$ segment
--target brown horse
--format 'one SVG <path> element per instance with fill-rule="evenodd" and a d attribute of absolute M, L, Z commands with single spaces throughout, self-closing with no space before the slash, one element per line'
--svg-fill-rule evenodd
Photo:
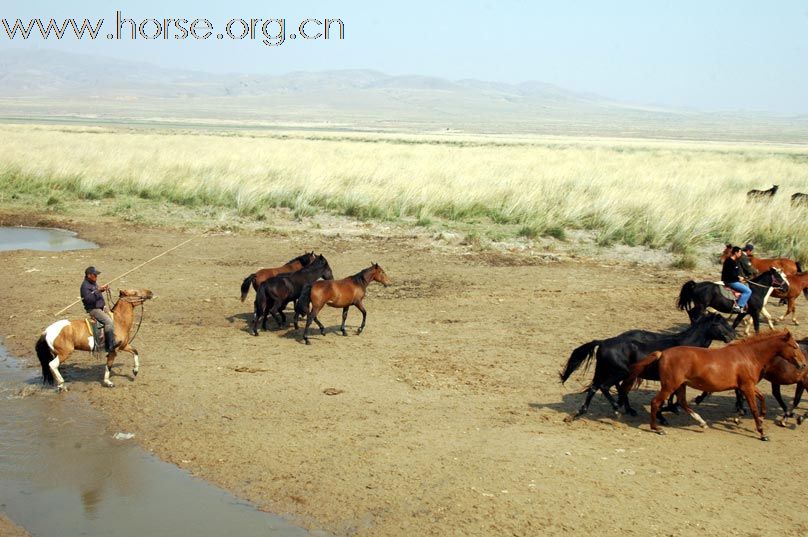
<path fill-rule="evenodd" d="M 379 264 L 374 263 L 369 267 L 352 276 L 340 280 L 318 281 L 304 288 L 295 306 L 295 317 L 302 315 L 307 315 L 307 319 L 303 334 L 303 339 L 306 344 L 310 344 L 307 333 L 312 321 L 316 322 L 320 329 L 321 334 L 325 336 L 325 326 L 318 320 L 317 315 L 325 305 L 343 309 L 341 331 L 343 336 L 347 336 L 345 325 L 350 305 L 355 306 L 363 315 L 362 322 L 356 333 L 361 334 L 365 326 L 367 313 L 364 307 L 363 302 L 368 285 L 374 280 L 386 286 L 391 282 Z"/>
<path fill-rule="evenodd" d="M 787 258 L 760 258 L 751 254 L 747 254 L 751 264 L 760 273 L 764 272 L 774 267 L 781 269 L 786 276 L 790 278 L 794 274 L 801 271 L 801 267 L 799 263 Z M 728 258 L 731 253 L 732 248 L 732 244 L 727 244 L 719 259 L 719 263 L 723 263 Z"/>
<path fill-rule="evenodd" d="M 796 315 L 796 302 L 801 293 L 808 299 L 808 272 L 800 272 L 788 277 L 789 285 L 789 290 L 785 293 L 775 291 L 771 294 L 777 298 L 785 299 L 787 302 L 787 310 L 779 320 L 782 321 L 790 314 L 792 315 L 792 321 L 795 325 L 799 325 Z"/>
<path fill-rule="evenodd" d="M 95 350 L 97 344 L 94 339 L 92 332 L 85 319 L 78 320 L 60 320 L 47 327 L 36 343 L 35 347 L 42 369 L 44 382 L 51 385 L 55 383 L 59 391 L 66 391 L 64 380 L 59 371 L 59 366 L 67 360 L 75 349 L 87 351 Z M 115 339 L 118 343 L 115 350 L 108 352 L 102 385 L 109 387 L 115 386 L 109 379 L 111 369 L 118 349 L 132 353 L 134 358 L 133 375 L 137 375 L 139 371 L 139 358 L 138 351 L 129 345 L 134 318 L 134 308 L 154 296 L 151 290 L 145 289 L 138 290 L 119 290 L 119 298 L 111 310 L 113 314 Z"/>
<path fill-rule="evenodd" d="M 257 292 L 262 283 L 270 278 L 278 275 L 297 271 L 313 262 L 316 257 L 313 251 L 301 255 L 291 260 L 282 266 L 273 268 L 263 268 L 250 275 L 245 278 L 241 286 L 241 301 L 244 302 L 248 293 L 250 286 Z"/>
<path fill-rule="evenodd" d="M 791 362 L 801 370 L 806 366 L 806 358 L 792 335 L 787 330 L 767 333 L 731 343 L 722 348 L 708 349 L 697 347 L 673 347 L 666 350 L 653 352 L 632 367 L 631 372 L 623 385 L 623 390 L 628 391 L 634 384 L 638 385 L 645 368 L 658 366 L 661 388 L 652 401 L 650 425 L 652 430 L 660 434 L 665 432 L 657 426 L 657 413 L 662 405 L 671 394 L 676 393 L 679 405 L 705 429 L 708 425 L 686 402 L 686 387 L 690 386 L 703 391 L 711 392 L 738 389 L 743 393 L 752 412 L 761 440 L 769 440 L 763 431 L 762 422 L 755 399 L 763 401 L 765 413 L 765 401 L 756 387 L 764 370 L 779 356 Z"/>

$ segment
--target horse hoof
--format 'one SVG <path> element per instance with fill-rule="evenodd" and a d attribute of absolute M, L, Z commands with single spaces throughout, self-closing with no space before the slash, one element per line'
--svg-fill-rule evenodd
<path fill-rule="evenodd" d="M 759 438 L 763 441 L 769 441 L 769 437 L 767 435 L 763 435 Z"/>
<path fill-rule="evenodd" d="M 322 336 L 325 336 L 326 334 L 325 330 L 323 329 L 321 329 L 320 332 Z"/>
<path fill-rule="evenodd" d="M 797 425 L 801 425 L 804 417 L 800 416 L 796 418 Z"/>
<path fill-rule="evenodd" d="M 56 389 L 57 393 L 67 392 L 68 391 L 67 387 L 63 384 L 59 384 Z"/>
<path fill-rule="evenodd" d="M 137 377 L 136 376 L 138 375 L 139 371 L 138 369 L 133 369 L 133 376 Z"/>
<path fill-rule="evenodd" d="M 779 419 L 775 419 L 774 422 L 775 424 L 781 427 L 786 427 L 786 424 L 784 419 L 782 418 L 777 418 Z"/>
<path fill-rule="evenodd" d="M 740 418 L 737 416 L 735 416 L 732 420 L 736 425 L 740 424 Z"/>
<path fill-rule="evenodd" d="M 110 388 L 114 387 L 114 383 L 113 383 L 110 381 L 105 380 L 104 382 L 103 380 L 103 385 L 106 387 Z"/>
<path fill-rule="evenodd" d="M 632 408 L 628 408 L 626 412 L 629 416 L 635 417 L 638 415 L 637 411 Z"/>
<path fill-rule="evenodd" d="M 311 344 L 309 340 L 307 339 L 304 340 L 306 345 L 310 345 Z"/>
<path fill-rule="evenodd" d="M 659 435 L 666 435 L 666 433 L 665 431 L 661 429 L 658 429 L 653 432 L 655 432 Z"/>
<path fill-rule="evenodd" d="M 342 335 L 345 337 L 347 337 L 348 336 L 347 331 L 342 331 Z"/>

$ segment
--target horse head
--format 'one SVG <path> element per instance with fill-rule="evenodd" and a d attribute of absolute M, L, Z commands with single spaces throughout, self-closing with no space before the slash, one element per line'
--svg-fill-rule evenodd
<path fill-rule="evenodd" d="M 373 270 L 372 281 L 376 281 L 380 283 L 386 287 L 390 284 L 390 279 L 382 268 L 376 263 L 372 262 L 371 266 Z"/>
<path fill-rule="evenodd" d="M 789 283 L 784 273 L 780 268 L 776 267 L 772 267 L 768 272 L 771 276 L 771 287 L 775 287 L 779 291 L 783 293 L 787 292 L 789 288 Z"/>
<path fill-rule="evenodd" d="M 128 302 L 141 303 L 153 298 L 153 293 L 151 290 L 145 289 L 133 289 L 127 290 L 123 289 L 119 289 L 119 299 L 124 299 Z"/>
<path fill-rule="evenodd" d="M 333 274 L 331 268 L 326 259 L 322 254 L 317 256 L 317 262 L 322 263 L 323 267 L 323 271 L 321 277 L 325 280 L 334 280 Z"/>
<path fill-rule="evenodd" d="M 781 356 L 796 366 L 800 370 L 805 368 L 808 363 L 805 356 L 796 340 L 794 338 L 790 331 L 785 330 L 783 337 L 785 344 L 785 348 L 780 353 Z"/>
<path fill-rule="evenodd" d="M 707 328 L 709 336 L 714 340 L 720 340 L 726 343 L 734 340 L 736 336 L 735 332 L 727 320 L 721 315 L 717 313 L 713 313 L 702 316 L 697 323 L 703 323 Z"/>
<path fill-rule="evenodd" d="M 317 257 L 313 251 L 311 252 L 307 252 L 296 258 L 301 264 L 304 267 L 309 265 L 314 262 Z"/>
<path fill-rule="evenodd" d="M 733 247 L 731 243 L 727 243 L 723 252 L 720 254 L 719 259 L 719 264 L 723 264 L 724 261 L 730 256 L 732 251 L 732 247 Z"/>

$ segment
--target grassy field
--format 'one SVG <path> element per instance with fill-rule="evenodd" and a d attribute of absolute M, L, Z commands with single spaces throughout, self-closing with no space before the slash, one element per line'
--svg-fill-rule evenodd
<path fill-rule="evenodd" d="M 492 238 L 552 236 L 563 240 L 571 229 L 593 230 L 600 244 L 623 243 L 665 249 L 682 255 L 685 263 L 692 249 L 713 241 L 755 242 L 760 248 L 808 261 L 808 209 L 791 207 L 789 197 L 794 192 L 808 192 L 808 146 L 702 143 L 580 138 L 332 133 L 223 132 L 21 125 L 0 125 L 0 204 L 61 212 L 78 200 L 103 201 L 108 214 L 136 214 L 139 204 L 158 203 L 204 211 L 228 208 L 243 218 L 265 219 L 267 209 L 286 206 L 302 219 L 322 211 L 364 219 L 403 220 L 421 227 L 475 225 Z M 779 183 L 781 192 L 769 203 L 747 203 L 746 192 L 751 188 L 764 189 Z"/>

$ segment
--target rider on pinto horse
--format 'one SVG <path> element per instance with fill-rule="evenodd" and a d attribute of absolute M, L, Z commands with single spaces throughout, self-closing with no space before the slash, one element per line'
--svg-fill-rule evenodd
<path fill-rule="evenodd" d="M 85 277 L 81 285 L 80 294 L 84 307 L 90 317 L 94 319 L 103 326 L 106 351 L 109 352 L 116 348 L 113 319 L 105 309 L 105 301 L 102 293 L 110 288 L 108 284 L 98 286 L 97 282 L 97 278 L 100 273 L 93 265 L 85 269 Z"/>

